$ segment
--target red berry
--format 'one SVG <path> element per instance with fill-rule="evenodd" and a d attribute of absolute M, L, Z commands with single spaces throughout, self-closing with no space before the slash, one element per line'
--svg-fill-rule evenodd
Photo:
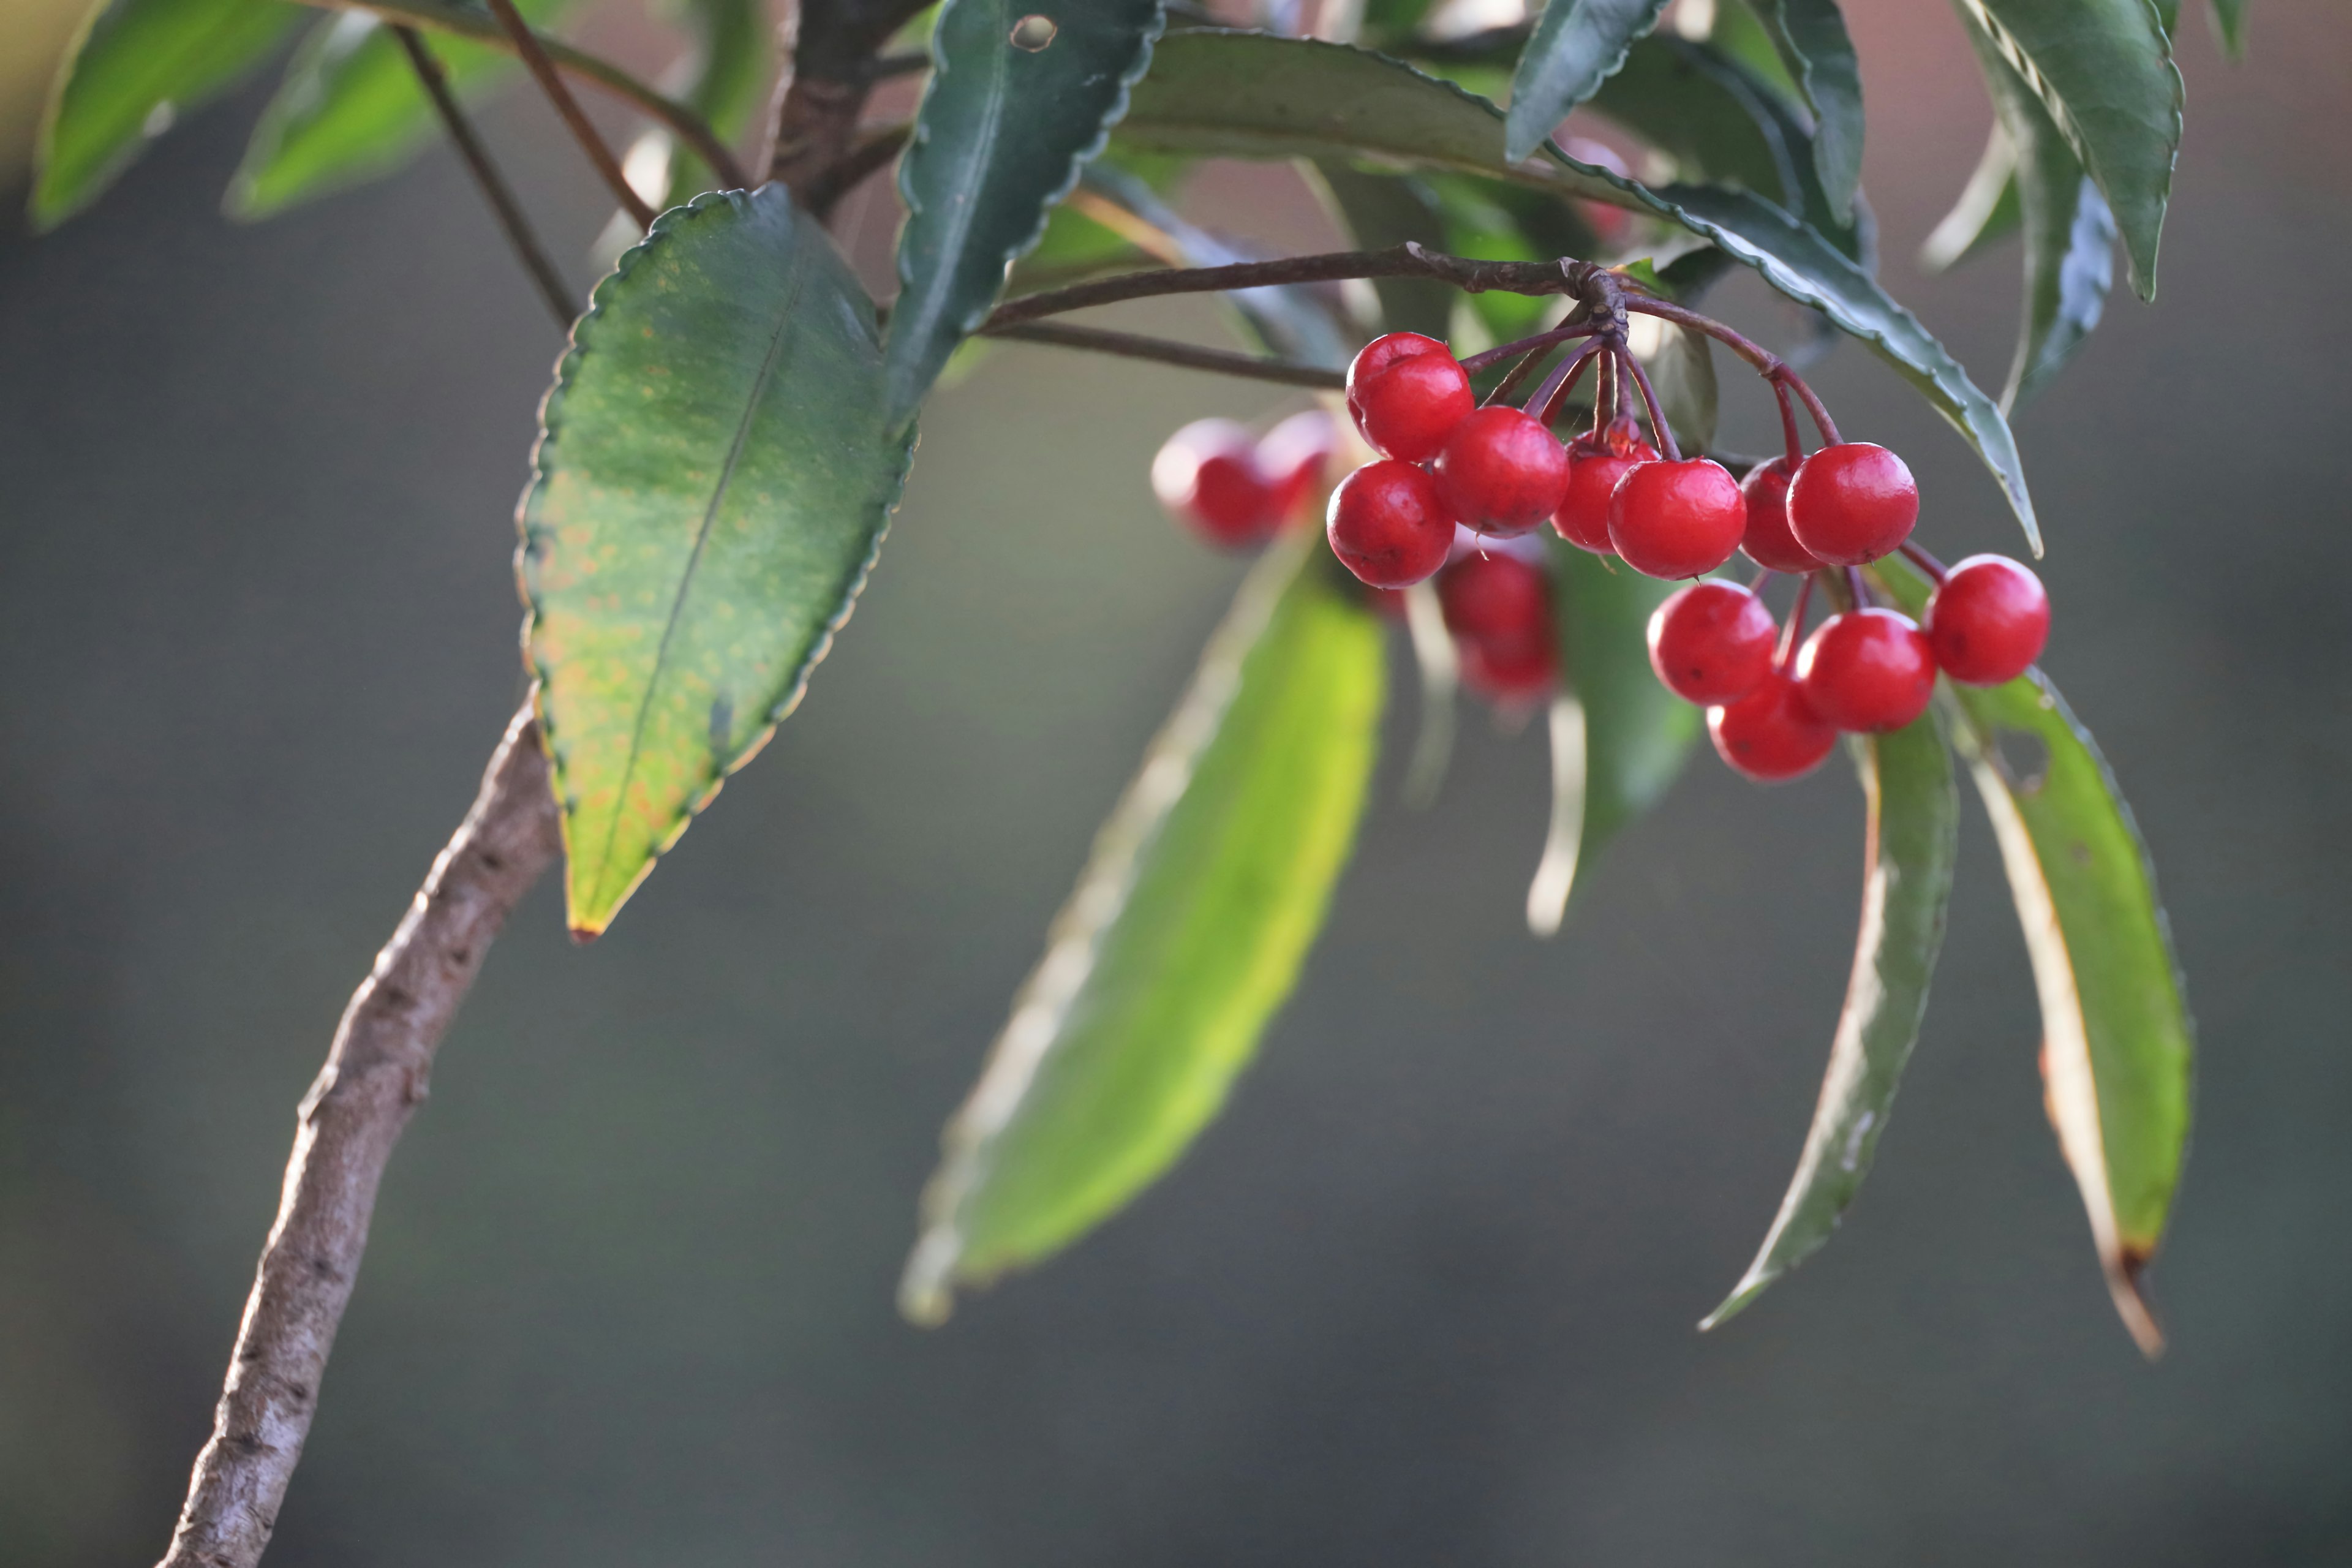
<path fill-rule="evenodd" d="M 1332 416 L 1319 407 L 1297 413 L 1277 423 L 1256 443 L 1256 464 L 1273 490 L 1278 521 L 1288 521 L 1304 500 L 1324 481 L 1337 450 L 1339 434 Z"/>
<path fill-rule="evenodd" d="M 1807 640 L 1796 661 L 1796 678 L 1808 704 L 1823 720 L 1847 731 L 1886 731 L 1903 728 L 1923 714 L 1932 695 L 1937 667 L 1927 637 L 1906 616 L 1886 609 L 1866 608 L 1831 616 Z"/>
<path fill-rule="evenodd" d="M 1795 539 L 1790 529 L 1787 499 L 1793 468 L 1787 457 L 1774 458 L 1751 469 L 1740 485 L 1748 511 L 1741 548 L 1758 565 L 1780 572 L 1803 573 L 1816 569 L 1823 563 Z"/>
<path fill-rule="evenodd" d="M 1412 463 L 1391 459 L 1371 463 L 1349 475 L 1331 494 L 1327 514 L 1327 536 L 1337 557 L 1360 580 L 1375 587 L 1402 588 L 1426 579 L 1444 563 L 1454 538 L 1454 523 L 1438 499 L 1433 480 Z"/>
<path fill-rule="evenodd" d="M 1165 509 L 1213 542 L 1227 548 L 1259 544 L 1275 530 L 1282 515 L 1276 488 L 1259 468 L 1256 441 L 1245 427 L 1231 420 L 1211 418 L 1190 423 L 1170 437 L 1154 459 L 1150 478 L 1155 493 Z"/>
<path fill-rule="evenodd" d="M 1552 689 L 1557 671 L 1557 651 L 1554 640 L 1548 635 L 1538 638 L 1519 639 L 1500 644 L 1469 641 L 1457 645 L 1461 678 L 1465 687 L 1494 702 L 1504 706 L 1523 707 L 1541 700 Z"/>
<path fill-rule="evenodd" d="M 1651 663 L 1660 680 L 1679 697 L 1701 705 L 1731 702 L 1753 688 L 1770 672 L 1776 636 L 1775 619 L 1755 594 L 1732 583 L 1708 579 L 1682 588 L 1656 607 L 1647 626 Z"/>
<path fill-rule="evenodd" d="M 1971 685 L 1997 685 L 2019 677 L 2038 658 L 2047 640 L 2051 614 L 2044 586 L 2032 571 L 2007 557 L 1988 554 L 1969 557 L 1954 566 L 1928 602 L 1924 628 L 1938 667 L 1954 680 Z"/>
<path fill-rule="evenodd" d="M 1442 499 L 1462 524 L 1480 532 L 1508 536 L 1527 532 L 1549 518 L 1564 495 L 1568 479 L 1568 456 L 1558 440 L 1535 418 L 1515 408 L 1498 405 L 1476 409 L 1453 428 L 1433 468 Z"/>
<path fill-rule="evenodd" d="M 1824 447 L 1805 460 L 1791 480 L 1787 500 L 1789 523 L 1795 541 L 1823 563 L 1838 565 L 1867 563 L 1893 552 L 1910 534 L 1918 514 L 1918 489 L 1906 466 L 1895 453 L 1869 443 L 1846 443 Z"/>
<path fill-rule="evenodd" d="M 1836 730 L 1814 714 L 1793 679 L 1775 668 L 1738 701 L 1708 710 L 1708 731 L 1718 754 L 1735 770 L 1754 781 L 1769 783 L 1792 779 L 1815 768 L 1835 745 Z"/>
<path fill-rule="evenodd" d="M 1504 553 L 1469 555 L 1447 566 L 1437 578 L 1437 593 L 1447 629 L 1459 640 L 1495 644 L 1532 639 L 1552 641 L 1549 580 L 1543 568 Z"/>
<path fill-rule="evenodd" d="M 1618 554 L 1637 571 L 1659 578 L 1696 577 L 1722 564 L 1738 548 L 1745 528 L 1746 509 L 1738 486 L 1721 466 L 1706 458 L 1643 464 L 1629 468 L 1612 495 L 1609 534 Z"/>
<path fill-rule="evenodd" d="M 1468 377 L 1443 343 L 1418 334 L 1400 332 L 1379 337 L 1359 353 L 1347 374 L 1347 404 L 1359 428 L 1371 446 L 1392 458 L 1416 462 L 1434 456 L 1452 430 L 1475 406 Z"/>
<path fill-rule="evenodd" d="M 1567 446 L 1568 475 L 1566 492 L 1554 515 L 1554 527 L 1562 538 L 1588 551 L 1604 555 L 1615 552 L 1609 533 L 1610 500 L 1619 480 L 1635 465 L 1656 461 L 1657 452 L 1637 436 L 1631 420 L 1619 420 L 1604 437 L 1579 436 Z"/>

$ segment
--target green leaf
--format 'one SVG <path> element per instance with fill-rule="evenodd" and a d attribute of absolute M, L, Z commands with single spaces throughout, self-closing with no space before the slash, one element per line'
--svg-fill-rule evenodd
<path fill-rule="evenodd" d="M 243 221 L 267 218 L 303 202 L 383 176 L 403 166 L 441 134 L 440 121 L 390 27 L 370 13 L 348 11 L 325 18 L 307 35 L 290 61 L 281 85 L 257 123 L 226 195 L 226 210 Z M 512 56 L 490 46 L 436 33 L 428 42 L 460 97 L 473 101 L 520 68 Z M 518 10 L 536 26 L 544 26 L 570 0 L 517 0 Z"/>
<path fill-rule="evenodd" d="M 2024 230 L 2024 299 L 2018 349 L 2002 404 L 2011 412 L 2046 384 L 2079 348 L 2100 320 L 2112 282 L 2116 226 L 2103 197 L 2030 85 L 2021 78 L 1965 7 L 1961 18 L 1976 50 L 2008 142 L 2016 153 L 2012 178 Z"/>
<path fill-rule="evenodd" d="M 1179 33 L 1162 41 L 1152 73 L 1138 85 L 1120 137 L 1135 145 L 1246 158 L 1349 158 L 1390 168 L 1421 168 L 1507 178 L 1530 188 L 1607 203 L 1665 219 L 1710 240 L 1793 300 L 1814 307 L 1891 364 L 1962 433 L 1994 474 L 2038 553 L 2039 532 L 2011 434 L 2000 410 L 1925 328 L 1821 233 L 1752 193 L 1686 185 L 1657 192 L 1545 147 L 1527 163 L 1503 165 L 1499 113 L 1492 104 L 1383 57 L 1338 45 L 1235 32 Z"/>
<path fill-rule="evenodd" d="M 898 490 L 912 440 L 884 429 L 879 344 L 869 301 L 821 229 L 772 184 L 758 192 L 709 195 L 666 215 L 597 288 L 545 403 L 532 483 L 522 502 L 521 584 L 530 608 L 526 643 L 563 822 L 570 925 L 582 937 L 598 933 L 688 824 L 792 710 L 865 581 Z"/>
<path fill-rule="evenodd" d="M 1718 386 L 1707 337 L 1667 322 L 1658 322 L 1656 349 L 1643 359 L 1670 428 L 1686 451 L 1700 452 L 1714 446 L 1718 411 Z"/>
<path fill-rule="evenodd" d="M 1623 64 L 1630 47 L 1654 28 L 1666 0 L 1548 0 L 1513 75 L 1505 140 L 1508 162 L 1517 163 L 1530 156 L 1573 109 L 1591 98 L 1602 82 Z"/>
<path fill-rule="evenodd" d="M 2215 32 L 2226 57 L 2232 63 L 2242 63 L 2244 56 L 2244 0 L 2211 0 L 2210 14 Z"/>
<path fill-rule="evenodd" d="M 768 75 L 772 32 L 764 0 L 685 0 L 683 18 L 695 40 L 689 77 L 682 100 L 698 111 L 722 141 L 731 142 L 741 134 L 762 102 Z M 718 176 L 689 149 L 677 146 L 670 153 L 668 181 L 657 206 L 666 210 L 716 184 Z M 667 130 L 646 132 L 670 142 Z"/>
<path fill-rule="evenodd" d="M 1072 189 L 1081 165 L 1102 151 L 1108 132 L 1126 110 L 1130 87 L 1146 69 L 1165 19 L 1160 0 L 1108 0 L 1063 9 L 1045 43 L 1015 30 L 1029 26 L 1027 8 L 1010 0 L 946 0 L 934 36 L 935 68 L 916 118 L 914 138 L 898 168 L 899 189 L 909 211 L 898 247 L 901 294 L 893 306 L 886 353 L 887 400 L 894 426 L 910 421 L 950 354 L 996 301 L 1010 262 L 1039 241 L 1050 209 Z"/>
<path fill-rule="evenodd" d="M 1756 12 L 1816 121 L 1811 148 L 1817 174 L 1830 207 L 1841 222 L 1851 222 L 1862 170 L 1864 122 L 1858 60 L 1836 0 L 1757 0 Z"/>
<path fill-rule="evenodd" d="M 1360 170 L 1342 161 L 1326 161 L 1313 165 L 1328 206 L 1360 249 L 1384 249 L 1410 241 L 1442 249 L 1447 243 L 1438 194 L 1423 182 L 1411 177 L 1382 175 Z M 1442 341 L 1448 336 L 1455 292 L 1442 283 L 1423 279 L 1387 279 L 1373 280 L 1385 330 L 1414 331 Z"/>
<path fill-rule="evenodd" d="M 1278 540 L 1247 580 L 1186 693 L 1097 839 L 1093 854 L 971 1096 L 947 1128 L 943 1164 L 924 1195 L 922 1231 L 901 1283 L 901 1308 L 918 1322 L 942 1319 L 957 1285 L 980 1284 L 1065 1247 L 1163 1173 L 1220 1108 L 1271 1016 L 1291 990 L 1351 846 L 1374 758 L 1385 675 L 1381 626 L 1308 528 Z"/>
<path fill-rule="evenodd" d="M 2142 1350 L 2154 1355 L 2163 1342 L 2137 1283 L 2160 1243 L 2179 1176 L 2189 1128 L 2194 1051 L 2193 1028 L 2147 851 L 2110 769 L 2092 737 L 2046 677 L 2037 670 L 1997 689 L 1946 686 L 1955 739 L 1991 819 L 2036 980 L 2043 1026 L 2042 1064 L 2050 1116 L 2085 1205 L 2100 1263 L 2118 1312 Z M 1896 560 L 1872 568 L 1909 610 L 1922 613 L 1929 584 Z"/>
<path fill-rule="evenodd" d="M 1801 100 L 1803 94 L 1755 8 L 1748 0 L 1717 0 L 1704 41 L 1738 62 L 1771 87 L 1776 94 L 1792 101 Z"/>
<path fill-rule="evenodd" d="M 1853 739 L 1867 808 L 1864 897 L 1855 962 L 1833 1039 L 1826 1077 L 1794 1178 L 1759 1252 L 1734 1290 L 1700 1325 L 1708 1330 L 1731 1318 L 1825 1242 L 1863 1184 L 1918 1031 L 1944 932 L 1957 845 L 1958 801 L 1949 751 L 1934 713 L 1895 733 Z"/>
<path fill-rule="evenodd" d="M 1958 201 L 1923 244 L 1918 263 L 1925 271 L 1935 275 L 1974 258 L 2022 226 L 2024 214 L 2014 179 L 2019 154 L 1999 121 L 1995 121 L 1978 165 Z"/>
<path fill-rule="evenodd" d="M 1810 140 L 1786 109 L 1751 74 L 1705 45 L 1662 34 L 1641 41 L 1591 103 L 1593 110 L 1670 155 L 1684 180 L 1739 184 L 1794 211 L 1806 205 Z"/>
<path fill-rule="evenodd" d="M 46 233 L 92 203 L 145 148 L 187 112 L 215 99 L 260 65 L 289 33 L 305 9 L 274 0 L 119 0 L 93 10 L 59 66 L 42 120 L 29 211 L 35 228 Z"/>
<path fill-rule="evenodd" d="M 1067 200 L 1053 208 L 1039 243 L 1014 264 L 1007 287 L 1010 293 L 1058 286 L 1096 272 L 1138 269 L 1151 263 L 1152 258 L 1127 236 L 1109 227 Z M 1191 159 L 1162 155 L 1137 155 L 1117 162 L 1099 157 L 1087 166 L 1080 184 L 1090 174 L 1115 181 L 1129 181 L 1159 196 L 1171 190 L 1194 167 Z"/>
<path fill-rule="evenodd" d="M 2154 298 L 2158 243 L 2181 132 L 2183 89 L 2164 28 L 2149 0 L 1954 0 L 2033 89 L 2105 196 L 2120 231 L 2134 286 L 2142 298 Z"/>

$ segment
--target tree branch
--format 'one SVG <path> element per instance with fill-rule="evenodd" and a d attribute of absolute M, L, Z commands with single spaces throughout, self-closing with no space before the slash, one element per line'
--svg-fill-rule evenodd
<path fill-rule="evenodd" d="M 491 759 L 477 800 L 344 1012 L 324 1068 L 302 1102 L 280 1204 L 244 1315 L 211 1439 L 198 1456 L 187 1501 L 163 1568 L 252 1568 L 266 1547 L 311 1421 L 319 1384 L 362 1258 L 379 1183 L 402 1130 L 425 1096 L 435 1050 L 508 914 L 561 851 L 557 815 L 533 710 L 528 703 L 513 719 Z"/>
<path fill-rule="evenodd" d="M 565 127 L 622 206 L 643 231 L 649 229 L 656 214 L 631 185 L 617 158 L 579 106 L 543 47 L 510 0 L 488 0 L 489 7 Z"/>
<path fill-rule="evenodd" d="M 982 335 L 1129 357 L 1277 384 L 1336 391 L 1345 388 L 1345 376 L 1340 373 L 1282 359 L 1260 357 L 1119 331 L 1040 321 L 980 329 Z"/>
<path fill-rule="evenodd" d="M 859 119 L 877 76 L 877 52 L 929 0 L 802 0 L 794 11 L 793 34 L 788 44 L 789 67 L 780 86 L 766 177 L 788 185 L 801 205 L 821 219 L 846 188 L 830 182 L 856 144 Z"/>

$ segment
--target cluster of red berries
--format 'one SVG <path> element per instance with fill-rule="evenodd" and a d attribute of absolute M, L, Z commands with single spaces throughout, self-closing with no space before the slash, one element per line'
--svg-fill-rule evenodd
<path fill-rule="evenodd" d="M 1312 408 L 1279 422 L 1261 439 L 1233 419 L 1203 418 L 1181 427 L 1165 442 L 1153 463 L 1150 479 L 1162 506 L 1211 542 L 1223 548 L 1245 549 L 1263 544 L 1297 515 L 1318 488 L 1336 451 L 1338 432 L 1329 414 Z"/>

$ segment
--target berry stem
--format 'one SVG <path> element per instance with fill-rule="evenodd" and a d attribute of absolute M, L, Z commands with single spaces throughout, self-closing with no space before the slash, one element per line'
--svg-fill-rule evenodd
<path fill-rule="evenodd" d="M 984 335 L 1150 361 L 1276 384 L 1331 391 L 1343 390 L 1346 382 L 1342 373 L 1286 360 L 1261 357 L 1161 340 L 1139 334 L 1055 322 L 1022 322 L 980 330 Z"/>
<path fill-rule="evenodd" d="M 1485 405 L 1501 405 L 1510 400 L 1548 357 L 1549 346 L 1536 348 L 1527 353 L 1481 402 Z"/>
<path fill-rule="evenodd" d="M 1937 559 L 1917 544 L 1906 540 L 1897 547 L 1900 552 L 1927 574 L 1939 586 L 1943 584 L 1948 572 Z"/>
<path fill-rule="evenodd" d="M 1555 369 L 1537 393 L 1525 406 L 1528 413 L 1547 428 L 1557 416 L 1560 406 L 1581 376 L 1583 370 L 1606 346 L 1595 341 L 1586 344 Z"/>
<path fill-rule="evenodd" d="M 1680 462 L 1681 456 L 1671 427 L 1661 413 L 1652 384 L 1646 372 L 1630 352 L 1613 342 L 1610 352 L 1624 372 L 1630 374 L 1642 398 L 1656 447 L 1669 462 Z"/>
<path fill-rule="evenodd" d="M 1849 565 L 1843 568 L 1843 574 L 1847 592 L 1852 601 L 1851 607 L 1857 610 L 1870 606 L 1872 602 L 1862 572 L 1858 566 Z"/>
<path fill-rule="evenodd" d="M 1793 404 L 1787 386 L 1778 379 L 1773 379 L 1770 384 L 1775 394 L 1783 427 L 1786 458 L 1793 476 L 1794 469 L 1802 463 L 1805 454 Z"/>
<path fill-rule="evenodd" d="M 1780 644 L 1774 655 L 1774 668 L 1776 671 L 1784 671 L 1793 656 L 1801 637 L 1813 585 L 1813 574 L 1809 573 L 1801 578 Z"/>
<path fill-rule="evenodd" d="M 1827 444 L 1840 443 L 1833 420 L 1811 388 L 1779 356 L 1725 324 L 1681 306 L 1648 296 L 1628 294 L 1622 300 L 1624 310 L 1652 315 L 1699 331 L 1723 342 L 1775 386 L 1776 394 L 1785 386 L 1797 392 Z"/>
<path fill-rule="evenodd" d="M 1471 355 L 1459 362 L 1465 371 L 1473 374 L 1523 351 L 1548 349 L 1575 339 L 1594 336 L 1605 329 L 1587 321 L 1580 321 Z"/>

